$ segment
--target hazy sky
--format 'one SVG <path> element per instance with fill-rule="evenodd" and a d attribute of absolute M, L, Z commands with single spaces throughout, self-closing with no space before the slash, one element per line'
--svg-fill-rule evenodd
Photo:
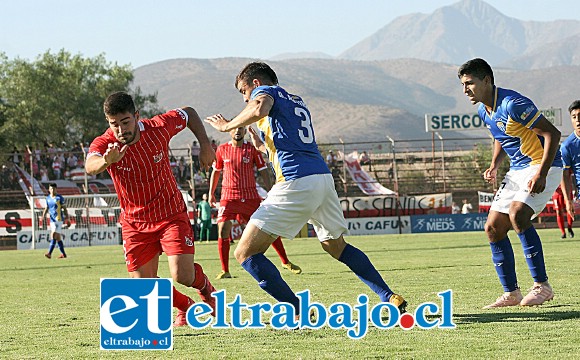
<path fill-rule="evenodd" d="M 104 52 L 106 60 L 120 64 L 131 64 L 134 68 L 162 60 L 178 58 L 203 58 L 244 57 L 266 59 L 282 53 L 297 52 L 321 52 L 335 56 L 377 31 L 397 17 L 411 13 L 430 13 L 440 7 L 455 3 L 459 0 L 298 0 L 291 1 L 187 0 L 0 0 L 0 50 L 11 59 L 18 57 L 31 60 L 50 49 L 52 53 L 61 49 L 90 58 Z M 486 2 L 508 16 L 523 20 L 548 21 L 558 19 L 580 19 L 580 8 L 576 0 L 487 0 Z"/>

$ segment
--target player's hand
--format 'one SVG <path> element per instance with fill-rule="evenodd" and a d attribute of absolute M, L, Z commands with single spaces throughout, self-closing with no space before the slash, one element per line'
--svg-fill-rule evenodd
<path fill-rule="evenodd" d="M 216 207 L 216 199 L 215 194 L 210 194 L 209 196 L 208 203 L 209 203 L 211 207 Z"/>
<path fill-rule="evenodd" d="M 221 132 L 227 132 L 226 127 L 229 121 L 222 116 L 224 115 L 218 114 L 205 118 L 207 119 L 204 120 L 217 130 Z"/>
<path fill-rule="evenodd" d="M 528 185 L 527 183 L 529 193 L 532 194 L 538 194 L 544 191 L 545 190 L 546 182 L 546 176 L 543 176 L 538 173 L 533 178 L 529 180 Z"/>
<path fill-rule="evenodd" d="M 203 144 L 205 145 L 200 145 L 200 151 L 199 158 L 200 166 L 204 169 L 209 169 L 212 165 L 216 158 L 216 155 L 214 149 L 208 144 Z"/>
<path fill-rule="evenodd" d="M 567 212 L 571 217 L 574 221 L 574 203 L 573 199 L 568 199 L 568 201 L 566 201 L 566 208 Z"/>
<path fill-rule="evenodd" d="M 129 146 L 125 144 L 121 147 L 118 142 L 114 142 L 116 143 L 112 143 L 108 144 L 108 148 L 103 157 L 106 163 L 110 165 L 119 161 L 123 158 Z"/>
<path fill-rule="evenodd" d="M 483 176 L 484 180 L 488 182 L 489 183 L 493 183 L 496 181 L 497 173 L 497 169 L 493 168 L 489 168 L 484 171 Z"/>

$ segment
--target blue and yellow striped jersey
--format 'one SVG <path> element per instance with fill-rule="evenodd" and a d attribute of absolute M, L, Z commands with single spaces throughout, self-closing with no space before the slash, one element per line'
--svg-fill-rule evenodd
<path fill-rule="evenodd" d="M 50 222 L 60 221 L 64 221 L 64 211 L 63 207 L 65 204 L 65 200 L 63 196 L 58 194 L 53 198 L 50 194 L 46 198 L 46 202 L 50 216 Z"/>
<path fill-rule="evenodd" d="M 251 96 L 252 100 L 261 95 L 266 94 L 273 98 L 274 102 L 268 116 L 261 119 L 257 122 L 261 137 L 264 142 L 268 152 L 268 156 L 276 176 L 276 182 L 286 181 L 316 174 L 331 173 L 318 149 L 316 142 L 310 113 L 302 99 L 298 96 L 287 93 L 284 89 L 278 86 L 260 86 L 253 90 Z"/>
<path fill-rule="evenodd" d="M 510 168 L 515 169 L 520 169 L 536 164 L 540 164 L 544 153 L 544 138 L 532 131 L 538 120 L 543 116 L 531 100 L 512 90 L 494 87 L 494 101 L 492 114 L 488 114 L 484 104 L 480 103 L 478 110 L 480 118 L 484 120 L 486 126 L 490 131 L 493 137 L 500 142 L 503 149 L 510 158 Z M 558 151 L 551 166 L 562 167 L 562 161 L 560 151 Z"/>
<path fill-rule="evenodd" d="M 574 132 L 564 140 L 561 145 L 561 151 L 564 170 L 569 169 L 575 177 L 576 185 L 577 189 L 576 196 L 580 199 L 580 139 Z"/>

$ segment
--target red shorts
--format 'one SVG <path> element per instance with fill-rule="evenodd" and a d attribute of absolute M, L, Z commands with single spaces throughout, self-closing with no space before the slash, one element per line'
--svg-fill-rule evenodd
<path fill-rule="evenodd" d="M 160 253 L 164 252 L 168 255 L 190 254 L 194 254 L 194 237 L 192 228 L 187 214 L 184 212 L 175 215 L 162 221 L 154 223 L 146 223 L 142 222 L 128 223 L 121 219 L 123 243 L 126 264 L 129 272 L 136 270 L 147 263 Z"/>
<path fill-rule="evenodd" d="M 218 215 L 217 220 L 218 223 L 224 222 L 228 220 L 236 220 L 239 224 L 244 224 L 248 222 L 251 216 L 259 207 L 262 200 L 260 199 L 247 199 L 243 200 L 224 200 L 220 201 L 220 207 L 218 211 Z"/>

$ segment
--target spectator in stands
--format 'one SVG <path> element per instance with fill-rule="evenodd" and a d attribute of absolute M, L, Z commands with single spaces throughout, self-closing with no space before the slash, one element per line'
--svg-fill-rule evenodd
<path fill-rule="evenodd" d="M 211 142 L 211 147 L 215 150 L 213 151 L 217 150 L 218 144 L 217 144 L 215 139 L 212 139 Z"/>
<path fill-rule="evenodd" d="M 336 160 L 337 162 L 336 156 L 333 152 L 333 150 L 329 150 L 329 151 L 326 157 L 326 161 L 327 165 L 331 170 L 335 168 L 336 166 Z"/>
<path fill-rule="evenodd" d="M 469 203 L 467 199 L 463 199 L 463 204 L 461 209 L 461 213 L 464 214 L 470 213 L 473 209 L 473 207 L 471 203 Z"/>
<path fill-rule="evenodd" d="M 193 143 L 191 149 L 191 154 L 194 170 L 194 172 L 197 172 L 200 168 L 199 164 L 199 160 L 200 148 L 197 142 L 198 141 L 193 141 Z"/>
<path fill-rule="evenodd" d="M 14 146 L 13 149 L 12 154 L 10 158 L 10 159 L 15 165 L 19 165 L 20 163 L 20 153 L 16 146 Z"/>
<path fill-rule="evenodd" d="M 47 169 L 45 165 L 41 165 L 40 171 L 39 171 L 41 182 L 48 182 L 49 180 L 48 170 Z"/>
<path fill-rule="evenodd" d="M 452 214 L 457 214 L 461 213 L 461 209 L 460 208 L 456 203 L 457 202 L 452 202 L 451 211 Z"/>
<path fill-rule="evenodd" d="M 362 151 L 362 152 L 359 157 L 359 163 L 361 166 L 362 167 L 364 165 L 368 165 L 368 170 L 371 171 L 371 160 L 369 156 L 366 151 Z"/>
<path fill-rule="evenodd" d="M 204 183 L 205 181 L 205 180 L 202 176 L 198 170 L 194 175 L 194 184 L 199 185 Z"/>
<path fill-rule="evenodd" d="M 62 165 L 61 159 L 59 155 L 57 155 L 53 158 L 52 163 L 52 170 L 54 175 L 54 179 L 59 180 L 61 179 L 61 176 L 63 164 Z"/>

